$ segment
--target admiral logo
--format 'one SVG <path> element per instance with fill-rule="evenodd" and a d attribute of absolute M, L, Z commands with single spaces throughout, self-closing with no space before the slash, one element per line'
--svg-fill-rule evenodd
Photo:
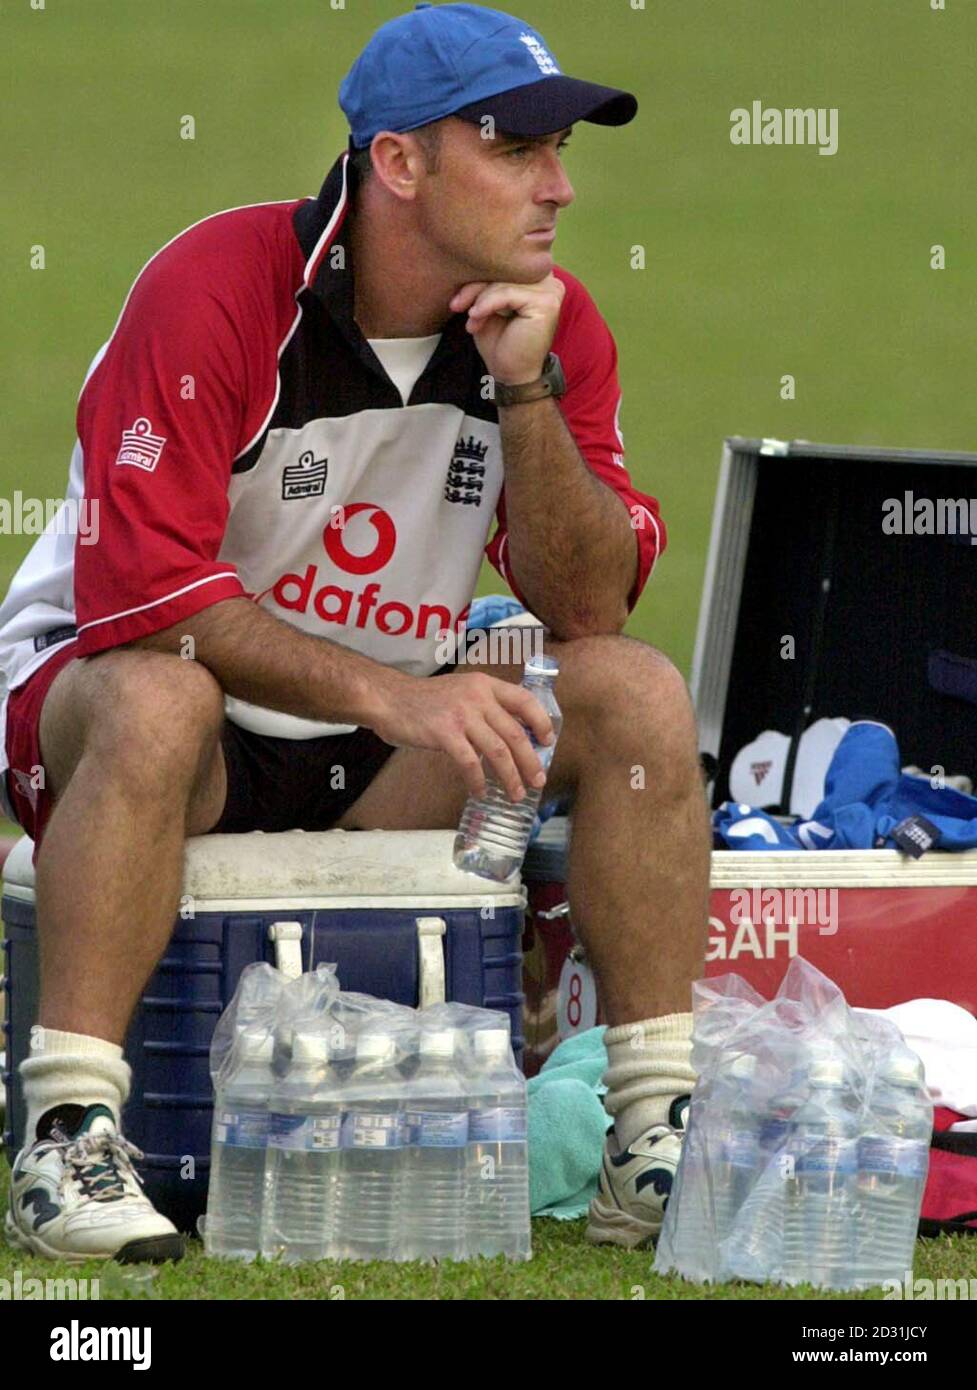
<path fill-rule="evenodd" d="M 484 460 L 489 446 L 472 436 L 467 439 L 461 438 L 457 441 L 453 457 L 448 471 L 444 493 L 445 500 L 456 504 L 480 506 L 485 470 Z"/>
<path fill-rule="evenodd" d="M 772 766 L 772 760 L 762 762 L 752 763 L 750 769 L 754 777 L 756 785 L 759 786 L 769 772 Z"/>
<path fill-rule="evenodd" d="M 328 459 L 316 460 L 313 451 L 309 450 L 301 454 L 298 463 L 285 466 L 282 481 L 282 500 L 324 496 L 328 470 Z"/>
<path fill-rule="evenodd" d="M 130 465 L 152 473 L 158 464 L 163 448 L 167 441 L 165 437 L 154 435 L 150 421 L 144 417 L 137 418 L 131 428 L 123 431 L 121 446 L 115 461 L 116 465 Z"/>

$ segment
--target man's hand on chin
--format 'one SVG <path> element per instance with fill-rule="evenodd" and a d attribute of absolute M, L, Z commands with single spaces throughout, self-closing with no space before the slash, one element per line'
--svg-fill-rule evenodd
<path fill-rule="evenodd" d="M 468 312 L 467 330 L 473 335 L 479 352 L 495 380 L 505 385 L 519 385 L 539 379 L 556 331 L 566 286 L 551 273 L 535 284 L 472 282 L 460 288 L 448 303 L 452 312 Z"/>

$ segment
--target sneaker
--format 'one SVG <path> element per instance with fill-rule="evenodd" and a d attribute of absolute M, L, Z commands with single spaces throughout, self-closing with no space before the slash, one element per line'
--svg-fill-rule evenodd
<path fill-rule="evenodd" d="M 607 1135 L 597 1194 L 591 1203 L 585 1235 L 589 1242 L 635 1248 L 655 1241 L 660 1234 L 669 1197 L 681 1154 L 681 1147 L 690 1097 L 686 1095 L 674 1099 L 669 1110 L 668 1123 L 653 1125 L 623 1150 L 613 1129 Z"/>
<path fill-rule="evenodd" d="M 141 1189 L 142 1182 L 131 1163 L 144 1155 L 118 1133 L 112 1112 L 104 1105 L 60 1107 L 48 1133 L 19 1152 L 13 1167 L 5 1232 L 11 1245 L 39 1256 L 71 1262 L 113 1258 L 121 1263 L 175 1261 L 184 1253 L 184 1240 L 169 1220 L 157 1212 Z"/>

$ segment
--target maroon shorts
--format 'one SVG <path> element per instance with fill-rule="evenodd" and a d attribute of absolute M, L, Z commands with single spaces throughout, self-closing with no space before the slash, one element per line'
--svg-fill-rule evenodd
<path fill-rule="evenodd" d="M 59 647 L 27 681 L 8 695 L 6 706 L 6 752 L 8 768 L 5 774 L 5 785 L 8 801 L 17 821 L 35 843 L 35 856 L 52 809 L 52 799 L 47 790 L 38 784 L 43 781 L 39 731 L 42 706 L 55 677 L 76 655 L 78 642 L 71 640 Z"/>
<path fill-rule="evenodd" d="M 249 831 L 328 830 L 361 795 L 395 749 L 364 727 L 352 733 L 302 740 L 285 739 L 253 734 L 226 720 L 221 737 L 229 781 L 224 811 L 211 833 L 241 833 Z M 52 798 L 43 783 L 39 730 L 43 702 L 56 676 L 76 656 L 77 642 L 69 641 L 8 697 L 6 732 L 7 771 L 5 787 L 17 822 L 35 842 L 35 855 L 53 807 Z"/>

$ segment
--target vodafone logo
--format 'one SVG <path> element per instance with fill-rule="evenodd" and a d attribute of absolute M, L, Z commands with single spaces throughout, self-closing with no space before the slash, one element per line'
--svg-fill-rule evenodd
<path fill-rule="evenodd" d="M 320 565 L 309 563 L 302 572 L 283 573 L 271 587 L 254 597 L 258 603 L 270 595 L 278 608 L 305 615 L 313 612 L 322 622 L 361 629 L 374 628 L 385 636 L 437 641 L 444 632 L 458 629 L 465 623 L 470 604 L 453 616 L 446 604 L 423 602 L 413 605 L 384 593 L 381 584 L 372 580 L 357 592 L 331 581 L 336 571 L 359 576 L 373 574 L 387 566 L 397 547 L 397 531 L 391 516 L 377 504 L 362 501 L 344 506 L 341 525 L 328 524 L 322 531 L 322 545 L 332 567 L 320 576 Z M 372 548 L 362 554 L 350 546 L 372 540 Z"/>
<path fill-rule="evenodd" d="M 390 559 L 396 547 L 397 535 L 393 520 L 388 513 L 376 504 L 364 502 L 350 504 L 344 508 L 345 524 L 339 527 L 327 526 L 323 532 L 323 543 L 327 555 L 336 567 L 348 573 L 360 575 L 374 573 L 384 567 Z M 362 555 L 351 552 L 346 546 L 346 534 L 351 519 L 363 512 L 369 513 L 368 519 L 376 533 L 376 543 L 372 551 Z"/>

